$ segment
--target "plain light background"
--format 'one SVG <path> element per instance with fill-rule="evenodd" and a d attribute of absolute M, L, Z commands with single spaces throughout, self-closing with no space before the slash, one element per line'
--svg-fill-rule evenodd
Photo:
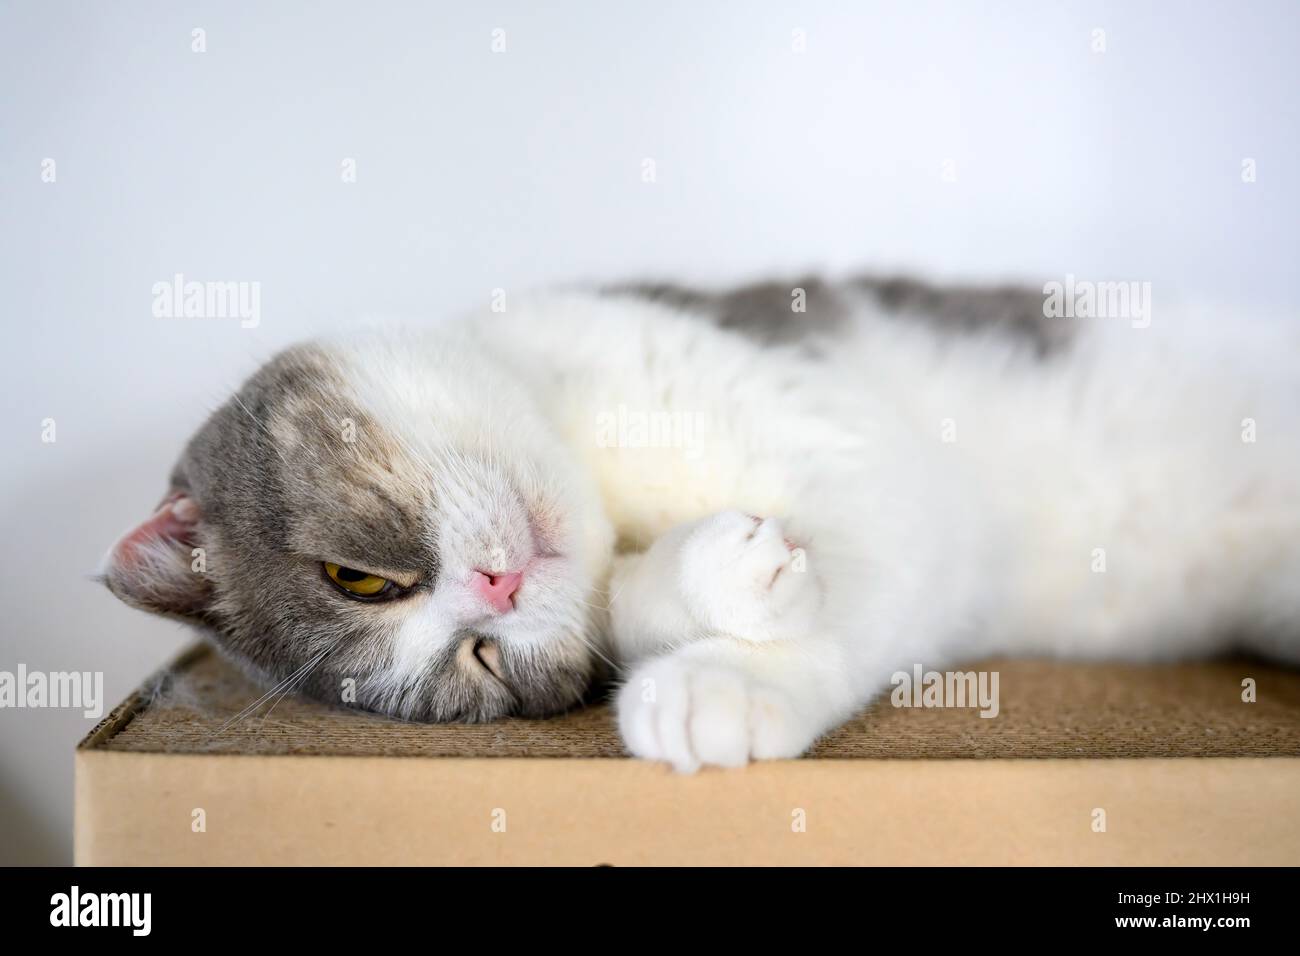
<path fill-rule="evenodd" d="M 107 545 L 156 503 L 180 445 L 232 385 L 283 344 L 376 315 L 430 321 L 488 300 L 493 290 L 578 280 L 659 277 L 715 283 L 799 270 L 906 269 L 931 277 L 1150 280 L 1156 321 L 1162 300 L 1205 298 L 1249 308 L 1292 311 L 1297 261 L 1300 5 L 1293 3 L 545 3 L 0 2 L 0 307 L 3 311 L 0 669 L 103 671 L 108 708 L 189 639 L 184 627 L 127 609 L 89 579 Z M 75 711 L 0 710 L 0 863 L 71 861 L 72 747 L 92 724 Z M 155 319 L 151 286 L 180 272 L 190 279 L 261 282 L 261 326 L 244 330 L 236 319 Z M 193 29 L 206 30 L 206 53 L 191 52 Z M 41 442 L 43 419 L 55 418 L 57 441 Z M 56 182 L 41 182 L 43 160 L 55 160 Z M 356 160 L 357 182 L 341 181 L 346 158 Z M 1256 161 L 1257 182 L 1241 180 L 1246 158 Z M 506 52 L 491 52 L 495 29 L 504 30 Z M 654 160 L 656 182 L 642 181 L 645 159 Z"/>

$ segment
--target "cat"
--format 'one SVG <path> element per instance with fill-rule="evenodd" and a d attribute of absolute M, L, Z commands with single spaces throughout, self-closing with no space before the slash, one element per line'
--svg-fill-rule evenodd
<path fill-rule="evenodd" d="M 944 288 L 904 279 L 806 280 L 715 293 L 649 284 L 539 294 L 430 328 L 373 331 L 295 346 L 269 361 L 197 431 L 179 459 L 160 507 L 111 547 L 102 579 L 126 603 L 199 624 L 225 654 L 267 685 L 410 720 L 446 721 L 546 715 L 580 704 L 609 681 L 626 749 L 683 771 L 797 756 L 886 688 L 892 673 L 999 655 L 1151 660 L 1206 655 L 1234 647 L 1300 664 L 1300 382 L 1291 367 L 1300 339 L 1294 325 L 1168 314 L 1139 327 L 1120 318 L 1049 318 L 1037 289 Z"/>

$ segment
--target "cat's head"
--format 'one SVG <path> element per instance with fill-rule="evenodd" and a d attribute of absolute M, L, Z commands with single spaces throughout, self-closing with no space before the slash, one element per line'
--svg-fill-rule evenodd
<path fill-rule="evenodd" d="M 270 361 L 203 425 L 180 457 L 160 508 L 120 539 L 105 561 L 104 580 L 113 593 L 133 606 L 202 623 L 226 653 L 266 680 L 316 697 L 415 720 L 484 720 L 508 714 L 554 713 L 578 701 L 599 675 L 594 648 L 603 622 L 592 617 L 609 563 L 613 537 L 594 490 L 514 378 L 467 343 L 374 337 L 347 345 L 297 346 Z"/>

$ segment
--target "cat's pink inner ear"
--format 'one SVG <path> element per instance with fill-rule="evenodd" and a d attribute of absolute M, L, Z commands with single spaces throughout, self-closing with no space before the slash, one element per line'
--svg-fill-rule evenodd
<path fill-rule="evenodd" d="M 113 547 L 109 560 L 120 567 L 134 567 L 140 564 L 151 548 L 170 544 L 192 547 L 195 541 L 194 534 L 199 518 L 199 509 L 191 498 L 180 492 L 174 492 L 167 496 L 153 515 L 124 535 Z"/>
<path fill-rule="evenodd" d="M 210 597 L 210 587 L 206 572 L 206 562 L 194 559 L 201 511 L 195 502 L 184 492 L 172 492 L 152 515 L 120 538 L 109 552 L 102 578 L 114 594 L 129 604 L 157 612 L 202 618 Z"/>

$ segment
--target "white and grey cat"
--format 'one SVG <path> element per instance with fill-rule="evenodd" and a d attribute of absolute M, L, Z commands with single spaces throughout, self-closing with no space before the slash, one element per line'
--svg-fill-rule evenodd
<path fill-rule="evenodd" d="M 1150 660 L 1239 648 L 1300 663 L 1300 383 L 1296 326 L 1166 314 L 1140 329 L 1121 319 L 1045 319 L 1035 292 L 945 290 L 907 282 L 781 283 L 714 297 L 666 287 L 542 295 L 430 329 L 377 333 L 297 347 L 271 361 L 201 428 L 179 461 L 160 509 L 113 546 L 104 572 L 107 585 L 128 603 L 199 622 L 227 654 L 266 681 L 339 703 L 349 679 L 358 706 L 411 719 L 449 720 L 550 713 L 575 704 L 606 676 L 620 678 L 615 704 L 628 750 L 685 769 L 795 756 L 886 688 L 892 674 L 1000 654 Z"/>

